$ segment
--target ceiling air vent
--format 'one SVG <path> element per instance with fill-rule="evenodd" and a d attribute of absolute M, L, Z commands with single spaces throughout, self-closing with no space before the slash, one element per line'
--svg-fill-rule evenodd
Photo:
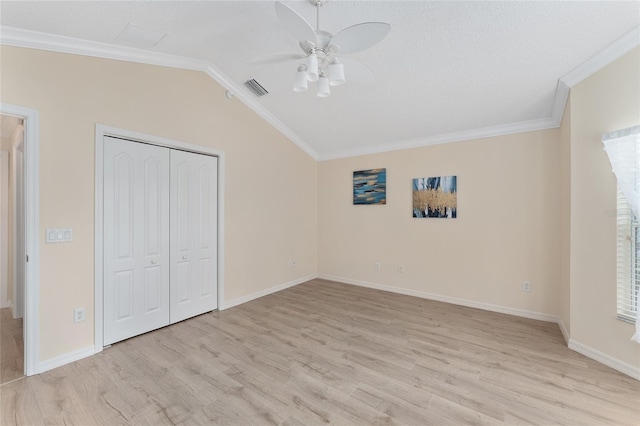
<path fill-rule="evenodd" d="M 252 93 L 259 97 L 263 96 L 269 93 L 267 90 L 254 79 L 244 81 L 244 85 L 251 90 Z"/>

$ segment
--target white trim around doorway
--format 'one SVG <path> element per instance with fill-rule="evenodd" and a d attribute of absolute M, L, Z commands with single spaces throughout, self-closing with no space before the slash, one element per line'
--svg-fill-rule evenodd
<path fill-rule="evenodd" d="M 8 278 L 8 216 L 9 168 L 9 151 L 0 151 L 0 258 L 0 309 L 9 307 L 8 290 L 9 285 Z"/>
<path fill-rule="evenodd" d="M 104 177 L 103 160 L 103 151 L 104 137 L 109 136 L 170 148 L 209 155 L 218 156 L 218 245 L 217 249 L 218 257 L 218 311 L 225 307 L 224 298 L 224 197 L 225 177 L 225 156 L 223 151 L 198 145 L 195 145 L 161 137 L 144 134 L 100 124 L 96 124 L 95 141 L 95 264 L 95 303 L 94 308 L 95 316 L 94 353 L 102 352 L 104 339 L 103 319 L 103 265 L 104 259 L 103 252 L 104 242 L 103 233 L 104 229 L 103 216 L 103 181 Z"/>
<path fill-rule="evenodd" d="M 24 373 L 28 376 L 41 372 L 39 357 L 39 264 L 40 260 L 39 255 L 39 127 L 39 112 L 35 110 L 0 102 L 0 113 L 19 117 L 24 119 L 24 169 L 25 245 L 25 252 L 28 258 L 25 268 L 24 287 L 24 316 L 23 320 L 24 340 Z"/>

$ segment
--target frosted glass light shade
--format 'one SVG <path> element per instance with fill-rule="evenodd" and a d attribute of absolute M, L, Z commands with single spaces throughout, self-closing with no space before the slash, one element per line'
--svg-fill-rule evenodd
<path fill-rule="evenodd" d="M 309 81 L 314 82 L 318 81 L 319 76 L 318 69 L 318 59 L 316 53 L 312 53 L 308 56 L 306 65 L 307 69 L 307 77 Z"/>
<path fill-rule="evenodd" d="M 308 87 L 307 78 L 307 74 L 306 70 L 302 69 L 299 69 L 296 73 L 295 77 L 294 82 L 293 90 L 296 92 L 302 92 L 306 91 Z"/>
<path fill-rule="evenodd" d="M 341 85 L 345 83 L 344 65 L 336 61 L 328 66 L 329 76 L 329 82 L 331 86 L 337 86 Z"/>
<path fill-rule="evenodd" d="M 328 97 L 331 93 L 330 94 L 329 79 L 324 75 L 318 78 L 317 89 L 318 89 L 317 94 L 318 97 Z"/>

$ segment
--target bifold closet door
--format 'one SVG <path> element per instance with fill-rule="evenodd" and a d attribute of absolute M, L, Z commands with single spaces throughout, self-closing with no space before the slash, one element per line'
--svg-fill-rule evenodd
<path fill-rule="evenodd" d="M 169 229 L 170 149 L 113 138 L 105 136 L 104 144 L 104 345 L 109 344 L 168 325 L 170 321 L 170 292 L 169 288 L 170 244 Z"/>
<path fill-rule="evenodd" d="M 171 223 L 170 227 L 171 231 L 171 323 L 217 309 L 217 158 L 215 157 L 175 150 L 171 150 Z"/>

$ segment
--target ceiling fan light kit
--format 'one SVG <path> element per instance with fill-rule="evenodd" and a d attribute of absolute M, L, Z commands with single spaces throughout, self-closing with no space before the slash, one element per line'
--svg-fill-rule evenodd
<path fill-rule="evenodd" d="M 325 75 L 323 72 L 319 78 L 317 86 L 317 96 L 320 97 L 328 97 L 331 93 L 329 84 L 330 84 L 329 80 Z"/>
<path fill-rule="evenodd" d="M 343 84 L 346 82 L 344 70 L 344 66 L 342 63 L 338 62 L 337 57 L 329 66 L 329 81 L 331 86 L 338 86 Z"/>
<path fill-rule="evenodd" d="M 308 88 L 308 77 L 306 67 L 305 65 L 300 65 L 296 74 L 294 82 L 294 86 L 293 90 L 296 92 L 305 92 Z"/>
<path fill-rule="evenodd" d="M 315 52 L 311 52 L 307 58 L 306 64 L 307 72 L 307 77 L 309 81 L 314 82 L 318 81 L 319 75 L 319 67 L 317 54 Z"/>
<path fill-rule="evenodd" d="M 390 32 L 390 24 L 378 22 L 366 22 L 348 27 L 334 35 L 320 29 L 320 7 L 328 1 L 309 0 L 317 9 L 317 21 L 315 31 L 307 21 L 291 8 L 280 2 L 275 3 L 276 14 L 282 26 L 298 40 L 301 48 L 306 56 L 305 61 L 299 65 L 294 79 L 293 90 L 297 92 L 305 92 L 308 88 L 308 82 L 317 82 L 317 97 L 328 97 L 330 93 L 330 86 L 339 86 L 346 82 L 344 63 L 338 60 L 336 55 L 340 53 L 341 57 L 364 50 L 380 42 Z M 350 58 L 347 69 L 354 69 L 353 81 L 373 82 L 372 72 L 363 64 Z"/>

